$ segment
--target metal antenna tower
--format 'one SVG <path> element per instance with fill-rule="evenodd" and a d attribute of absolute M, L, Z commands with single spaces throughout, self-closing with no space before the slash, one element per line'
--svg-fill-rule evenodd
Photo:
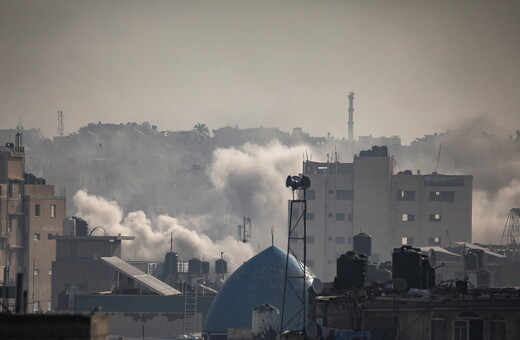
<path fill-rule="evenodd" d="M 294 328 L 291 330 L 302 330 L 305 334 L 305 324 L 307 320 L 306 307 L 306 278 L 307 274 L 306 259 L 306 210 L 307 206 L 306 195 L 306 191 L 310 186 L 310 179 L 305 176 L 300 177 L 296 176 L 288 176 L 286 182 L 286 186 L 292 188 L 293 198 L 290 202 L 287 252 L 285 274 L 281 320 L 281 334 L 290 326 Z M 296 296 L 300 304 L 299 308 L 295 311 L 293 315 L 285 315 L 289 294 Z M 295 257 L 302 271 L 289 273 L 289 259 L 291 255 Z"/>
<path fill-rule="evenodd" d="M 517 247 L 519 243 L 520 239 L 520 208 L 512 208 L 510 211 L 506 221 L 501 240 L 501 245 Z"/>
<path fill-rule="evenodd" d="M 252 235 L 252 221 L 250 217 L 243 216 L 243 224 L 241 225 L 237 225 L 237 240 L 245 243 L 248 242 Z"/>
<path fill-rule="evenodd" d="M 57 121 L 58 119 L 58 134 L 59 136 L 63 136 L 64 134 L 64 116 L 63 111 L 59 110 L 57 114 L 58 116 Z"/>

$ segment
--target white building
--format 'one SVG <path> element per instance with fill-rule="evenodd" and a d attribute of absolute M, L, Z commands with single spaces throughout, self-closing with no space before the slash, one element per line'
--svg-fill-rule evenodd
<path fill-rule="evenodd" d="M 362 151 L 359 156 L 355 156 L 353 163 L 324 163 L 305 161 L 303 165 L 303 174 L 311 179 L 311 188 L 307 190 L 307 264 L 317 276 L 326 281 L 332 281 L 336 273 L 336 259 L 343 253 L 352 249 L 353 236 L 361 232 L 369 234 L 372 238 L 372 254 L 370 259 L 375 262 L 390 260 L 393 248 L 406 244 L 417 246 L 438 245 L 445 248 L 455 241 L 471 241 L 472 191 L 472 176 L 462 175 L 414 175 L 410 170 L 394 174 L 394 159 L 388 155 L 386 147 L 375 147 L 368 151 Z"/>

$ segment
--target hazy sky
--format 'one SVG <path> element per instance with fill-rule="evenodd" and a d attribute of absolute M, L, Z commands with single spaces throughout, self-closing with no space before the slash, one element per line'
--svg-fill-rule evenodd
<path fill-rule="evenodd" d="M 520 1 L 404 1 L 173 1 L 96 1 L 0 0 L 0 128 L 13 127 L 22 122 L 25 128 L 40 127 L 48 137 L 57 134 L 57 110 L 64 110 L 65 132 L 69 133 L 90 122 L 108 122 L 147 121 L 163 130 L 191 129 L 197 122 L 205 123 L 212 129 L 230 124 L 242 127 L 277 126 L 286 131 L 298 126 L 314 135 L 331 134 L 338 138 L 347 136 L 347 93 L 355 91 L 355 135 L 401 135 L 407 143 L 415 137 L 443 130 L 466 117 L 487 113 L 512 131 L 520 128 Z"/>

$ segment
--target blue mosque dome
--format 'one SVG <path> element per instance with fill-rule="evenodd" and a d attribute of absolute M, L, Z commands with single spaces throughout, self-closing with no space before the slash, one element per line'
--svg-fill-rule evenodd
<path fill-rule="evenodd" d="M 250 259 L 241 266 L 227 279 L 211 305 L 207 314 L 203 328 L 204 333 L 210 334 L 215 333 L 226 333 L 228 328 L 252 328 L 252 311 L 255 307 L 268 304 L 277 308 L 282 312 L 284 286 L 285 282 L 285 269 L 287 257 L 287 252 L 275 246 L 271 246 Z M 291 279 L 295 290 L 287 286 L 285 314 L 283 319 L 288 321 L 300 310 L 301 306 L 300 298 L 302 293 L 302 286 L 301 279 Z M 303 276 L 303 270 L 299 261 L 291 255 L 288 264 L 288 276 Z M 310 287 L 314 277 L 307 269 L 306 290 Z M 301 327 L 304 321 L 294 319 L 289 328 Z"/>

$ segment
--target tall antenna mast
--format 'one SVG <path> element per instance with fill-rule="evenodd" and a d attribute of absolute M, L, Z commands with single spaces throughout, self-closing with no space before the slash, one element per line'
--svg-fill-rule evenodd
<path fill-rule="evenodd" d="M 349 106 L 348 110 L 349 114 L 348 129 L 348 141 L 351 142 L 352 142 L 354 137 L 353 134 L 353 126 L 354 124 L 353 119 L 353 115 L 354 109 L 353 104 L 354 96 L 354 92 L 350 92 L 348 96 L 349 102 Z"/>
<path fill-rule="evenodd" d="M 58 134 L 59 136 L 63 136 L 64 134 L 64 116 L 63 111 L 59 110 L 57 114 L 58 116 L 57 121 L 58 119 Z"/>
<path fill-rule="evenodd" d="M 170 252 L 173 252 L 173 232 L 171 232 L 170 248 Z"/>

